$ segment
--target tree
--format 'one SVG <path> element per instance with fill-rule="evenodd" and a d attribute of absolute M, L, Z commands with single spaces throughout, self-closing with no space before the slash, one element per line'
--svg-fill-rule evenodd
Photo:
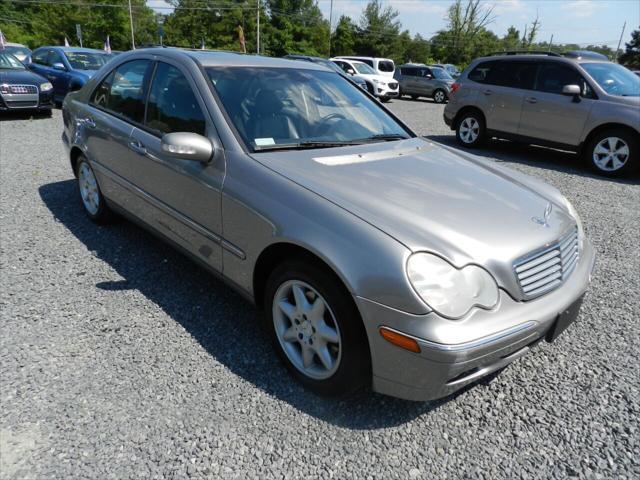
<path fill-rule="evenodd" d="M 640 69 L 640 30 L 634 30 L 631 35 L 631 41 L 625 44 L 625 51 L 620 55 L 618 59 L 619 63 L 625 65 L 630 68 L 635 69 Z"/>
<path fill-rule="evenodd" d="M 355 47 L 358 54 L 367 56 L 384 57 L 392 57 L 398 53 L 394 48 L 400 32 L 401 25 L 397 18 L 399 14 L 398 11 L 388 6 L 383 8 L 381 0 L 370 0 L 363 10 L 357 31 L 357 37 Z"/>
<path fill-rule="evenodd" d="M 270 55 L 279 56 L 291 53 L 296 53 L 327 56 L 328 52 L 329 40 L 329 23 L 324 18 L 315 0 L 267 0 L 270 18 L 267 30 L 271 39 L 267 51 Z"/>
<path fill-rule="evenodd" d="M 410 41 L 405 49 L 403 57 L 403 62 L 424 63 L 431 63 L 431 48 L 429 42 L 419 34 L 416 34 Z"/>
<path fill-rule="evenodd" d="M 339 20 L 332 38 L 332 45 L 331 54 L 336 56 L 341 55 L 353 55 L 355 52 L 354 48 L 356 39 L 356 26 L 349 17 L 342 15 Z"/>
<path fill-rule="evenodd" d="M 510 26 L 505 36 L 501 39 L 502 48 L 507 51 L 511 51 L 516 50 L 519 48 L 521 41 L 520 32 L 514 26 Z"/>
<path fill-rule="evenodd" d="M 534 42 L 540 27 L 541 26 L 538 15 L 536 17 L 529 28 L 529 26 L 525 27 L 525 30 L 522 39 L 522 48 L 527 50 L 531 50 L 531 48 Z"/>

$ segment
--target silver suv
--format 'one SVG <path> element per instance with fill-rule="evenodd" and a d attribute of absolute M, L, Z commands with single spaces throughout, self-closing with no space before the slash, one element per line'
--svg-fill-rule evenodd
<path fill-rule="evenodd" d="M 621 175 L 637 168 L 640 162 L 640 79 L 622 65 L 587 57 L 566 58 L 557 54 L 502 54 L 474 60 L 454 85 L 449 103 L 444 111 L 444 120 L 456 133 L 459 143 L 466 147 L 476 147 L 488 138 L 495 137 L 580 152 L 598 173 L 609 176 Z"/>
<path fill-rule="evenodd" d="M 451 89 L 455 81 L 444 68 L 432 66 L 427 66 L 423 64 L 406 64 L 398 67 L 395 72 L 394 77 L 398 82 L 400 86 L 400 98 L 404 95 L 408 95 L 414 100 L 420 97 L 430 97 L 437 103 L 444 103 L 448 100 Z"/>

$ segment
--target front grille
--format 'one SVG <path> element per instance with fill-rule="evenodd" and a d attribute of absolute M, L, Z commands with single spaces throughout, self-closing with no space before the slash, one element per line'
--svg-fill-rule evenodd
<path fill-rule="evenodd" d="M 570 275 L 575 268 L 579 258 L 578 235 L 577 228 L 573 228 L 569 233 L 562 237 L 550 247 L 526 257 L 515 263 L 514 270 L 524 298 L 529 299 L 542 295 L 560 286 Z"/>
<path fill-rule="evenodd" d="M 35 101 L 5 101 L 7 107 L 12 108 L 24 108 L 37 107 L 39 102 Z"/>
<path fill-rule="evenodd" d="M 391 82 L 388 84 L 391 89 L 394 89 L 398 87 L 398 83 L 396 82 Z"/>
<path fill-rule="evenodd" d="M 36 86 L 32 85 L 10 85 L 8 86 L 9 92 L 7 93 L 16 94 L 37 94 L 38 90 Z"/>

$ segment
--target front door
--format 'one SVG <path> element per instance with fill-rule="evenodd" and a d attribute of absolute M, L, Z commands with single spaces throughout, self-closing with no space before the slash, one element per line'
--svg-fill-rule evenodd
<path fill-rule="evenodd" d="M 539 70 L 534 90 L 527 92 L 524 99 L 519 130 L 520 135 L 562 144 L 575 146 L 579 144 L 585 124 L 595 101 L 594 95 L 588 83 L 577 70 L 568 65 L 548 62 L 542 65 Z M 578 97 L 563 95 L 562 90 L 565 85 L 579 85 L 582 94 Z"/>
<path fill-rule="evenodd" d="M 131 137 L 132 147 L 137 153 L 131 165 L 129 176 L 137 188 L 144 192 L 145 201 L 153 206 L 152 226 L 218 271 L 222 271 L 221 226 L 221 192 L 225 169 L 224 156 L 220 150 L 209 163 L 179 159 L 166 154 L 161 147 L 161 139 L 164 134 L 175 132 L 191 132 L 212 138 L 216 137 L 215 129 L 204 107 L 204 103 L 189 75 L 177 66 L 163 62 L 158 62 L 155 70 L 148 97 L 146 118 L 142 126 L 134 129 Z"/>
<path fill-rule="evenodd" d="M 68 91 L 68 86 L 70 78 L 64 60 L 59 52 L 52 50 L 49 53 L 47 61 L 46 75 L 50 82 L 52 82 L 54 95 L 56 99 L 63 99 Z M 63 69 L 54 68 L 54 65 L 61 65 L 65 68 Z"/>

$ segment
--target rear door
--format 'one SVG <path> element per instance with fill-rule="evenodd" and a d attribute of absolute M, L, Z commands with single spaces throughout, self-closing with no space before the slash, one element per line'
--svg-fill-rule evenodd
<path fill-rule="evenodd" d="M 530 90 L 525 95 L 519 129 L 520 135 L 557 143 L 575 146 L 579 144 L 585 124 L 596 99 L 594 93 L 589 84 L 573 66 L 557 62 L 543 62 L 540 67 L 534 89 Z M 576 98 L 562 94 L 562 90 L 565 85 L 578 85 L 582 93 L 580 97 Z"/>
<path fill-rule="evenodd" d="M 152 217 L 148 219 L 149 223 L 176 243 L 189 251 L 218 271 L 222 271 L 221 226 L 221 192 L 225 171 L 224 156 L 221 149 L 210 163 L 179 159 L 168 155 L 162 150 L 161 143 L 163 134 L 175 132 L 190 132 L 213 138 L 219 146 L 217 134 L 202 98 L 189 72 L 168 60 L 157 63 L 149 92 L 144 125 L 133 129 L 131 141 L 136 153 L 132 161 L 129 177 L 138 189 L 142 191 L 146 202 L 151 205 Z"/>
<path fill-rule="evenodd" d="M 402 92 L 407 94 L 411 94 L 415 93 L 416 89 L 416 85 L 415 85 L 417 78 L 417 69 L 414 67 L 400 67 L 400 88 Z"/>
<path fill-rule="evenodd" d="M 142 124 L 144 117 L 144 104 L 153 62 L 149 59 L 139 59 L 124 63 L 117 67 L 102 80 L 92 94 L 84 112 L 78 112 L 77 121 L 85 139 L 86 153 L 93 166 L 104 194 L 109 199 L 141 218 L 145 218 L 145 207 L 141 206 L 130 178 L 130 170 L 138 155 L 131 148 L 131 134 L 136 124 Z"/>
<path fill-rule="evenodd" d="M 478 64 L 468 76 L 469 80 L 479 84 L 479 93 L 477 103 L 485 115 L 488 130 L 517 134 L 525 95 L 532 88 L 537 67 L 536 63 L 530 61 L 508 60 L 493 60 Z"/>

